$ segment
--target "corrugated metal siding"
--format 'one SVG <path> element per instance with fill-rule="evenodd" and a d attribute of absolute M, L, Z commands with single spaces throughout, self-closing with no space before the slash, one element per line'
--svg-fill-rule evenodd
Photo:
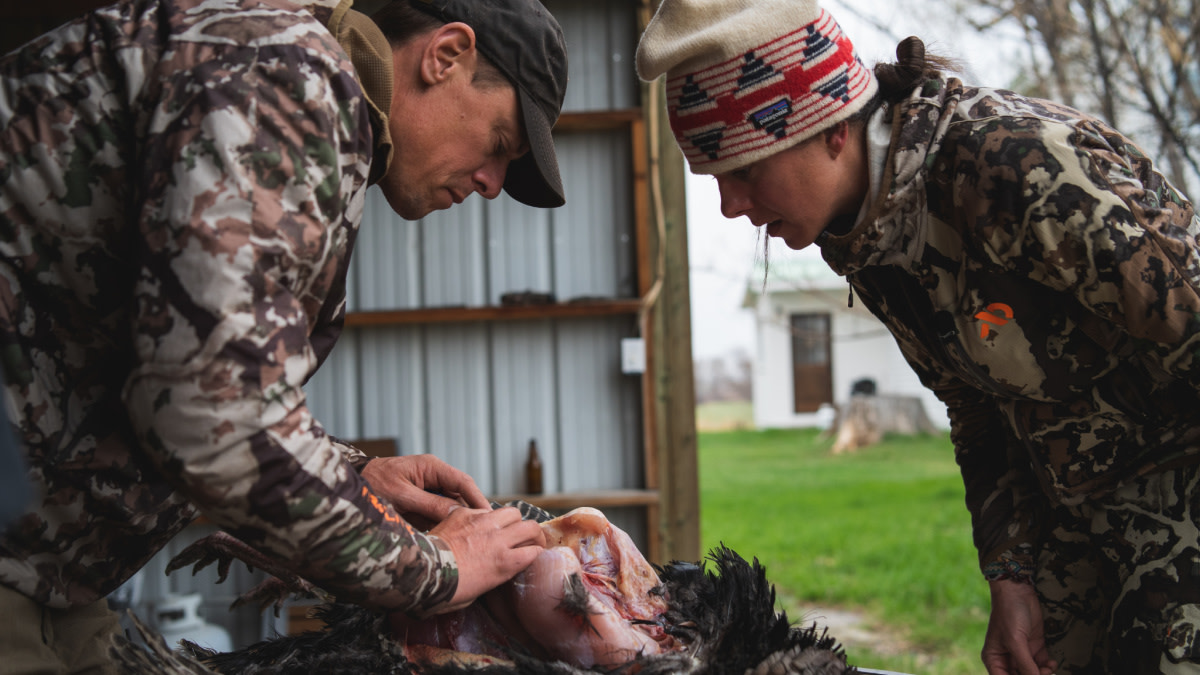
<path fill-rule="evenodd" d="M 421 221 L 420 247 L 422 305 L 428 307 L 460 306 L 481 306 L 487 304 L 486 282 L 487 278 L 486 212 L 485 201 L 476 196 L 448 211 L 434 212 Z M 375 280 L 359 276 L 359 288 L 372 285 Z"/>
<path fill-rule="evenodd" d="M 353 331 L 358 339 L 362 369 L 361 389 L 362 395 L 360 438 L 394 438 L 400 454 L 417 454 L 427 452 L 427 419 L 424 412 L 426 383 L 422 331 L 420 327 L 400 326 Z"/>
<path fill-rule="evenodd" d="M 640 382 L 620 372 L 619 340 L 629 335 L 618 323 L 604 319 L 588 319 L 563 323 L 558 336 L 559 364 L 559 414 L 563 447 L 561 478 L 564 491 L 642 487 L 640 423 Z M 639 387 L 630 393 L 631 382 Z"/>
<path fill-rule="evenodd" d="M 485 476 L 490 475 L 492 463 L 492 445 L 487 326 L 483 324 L 443 324 L 425 328 L 426 414 L 429 424 L 427 450 L 457 467 L 468 468 L 470 473 Z"/>
<path fill-rule="evenodd" d="M 559 492 L 563 484 L 558 476 L 561 444 L 559 439 L 557 360 L 554 321 L 544 320 L 497 324 L 493 326 L 490 352 L 493 374 L 491 382 L 495 463 L 489 486 L 494 494 L 509 494 L 525 491 L 523 468 L 528 454 L 529 441 L 536 440 L 543 465 L 543 484 L 546 492 Z M 478 473 L 477 480 L 484 479 Z"/>
<path fill-rule="evenodd" d="M 503 293 L 530 291 L 541 293 L 551 293 L 555 291 L 553 282 L 555 261 L 551 254 L 554 233 L 561 225 L 561 216 L 554 210 L 532 208 L 508 198 L 502 197 L 487 204 L 488 227 L 487 232 L 489 304 L 499 305 Z"/>
<path fill-rule="evenodd" d="M 624 109 L 638 106 L 638 81 L 634 73 L 634 56 L 637 40 L 635 3 L 631 2 L 595 2 L 588 0 L 552 1 L 543 2 L 562 26 L 568 51 L 569 82 L 563 111 L 590 111 Z"/>
<path fill-rule="evenodd" d="M 632 172 L 630 145 L 627 132 L 613 131 L 582 134 L 564 134 L 556 139 L 567 204 L 554 212 L 554 283 L 559 297 L 566 300 L 582 296 L 631 297 L 636 295 L 636 256 L 631 199 Z"/>
<path fill-rule="evenodd" d="M 352 331 L 343 335 L 318 372 L 305 387 L 310 412 L 327 431 L 345 439 L 365 437 L 360 422 L 360 411 L 364 404 L 364 394 L 359 373 L 359 347 L 357 337 Z"/>
<path fill-rule="evenodd" d="M 420 257 L 422 228 L 421 223 L 402 220 L 392 212 L 380 190 L 373 188 L 367 191 L 364 214 L 356 240 L 349 282 L 348 307 L 351 311 L 386 309 L 408 309 L 423 306 L 420 294 L 422 269 Z"/>
<path fill-rule="evenodd" d="M 547 492 L 643 487 L 640 379 L 620 373 L 620 339 L 635 334 L 634 318 L 626 316 L 596 318 L 440 324 L 427 326 L 363 327 L 347 331 L 330 360 L 307 387 L 310 409 L 330 433 L 341 438 L 393 438 L 401 454 L 432 453 L 471 474 L 487 494 L 508 494 L 525 491 L 523 468 L 530 439 L 538 441 Z"/>
<path fill-rule="evenodd" d="M 629 298 L 636 294 L 636 244 L 632 212 L 632 150 L 627 130 L 560 134 L 555 141 L 568 204 L 553 210 L 529 208 L 503 195 L 490 202 L 475 196 L 451 210 L 434 213 L 417 222 L 406 221 L 391 212 L 378 189 L 370 189 L 353 256 L 348 307 L 351 312 L 432 307 L 497 305 L 504 293 L 530 291 L 553 293 L 561 302 L 584 297 Z"/>

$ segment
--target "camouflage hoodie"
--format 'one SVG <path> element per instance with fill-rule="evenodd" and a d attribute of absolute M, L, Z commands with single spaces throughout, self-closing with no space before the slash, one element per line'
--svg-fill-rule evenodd
<path fill-rule="evenodd" d="M 824 257 L 890 330 L 919 377 L 947 404 L 982 568 L 990 576 L 1028 574 L 1040 503 L 1076 504 L 1130 477 L 1176 461 L 1196 461 L 1200 445 L 1200 256 L 1196 238 L 1200 227 L 1190 204 L 1170 186 L 1138 148 L 1106 124 L 1068 108 L 998 90 L 965 87 L 955 80 L 933 79 L 888 111 L 893 127 L 881 190 L 866 215 L 844 236 L 825 233 L 817 240 Z"/>
<path fill-rule="evenodd" d="M 335 0 L 135 0 L 97 11 L 34 41 L 0 60 L 0 351 L 7 383 L 5 402 L 24 445 L 39 499 L 0 540 L 0 582 L 55 608 L 88 603 L 115 589 L 199 513 L 344 599 L 418 612 L 451 598 L 457 583 L 457 566 L 444 542 L 414 531 L 371 492 L 358 473 L 363 455 L 328 436 L 309 413 L 301 386 L 330 351 L 344 317 L 346 269 L 362 210 L 373 145 L 367 107 L 354 67 L 325 27 Z"/>

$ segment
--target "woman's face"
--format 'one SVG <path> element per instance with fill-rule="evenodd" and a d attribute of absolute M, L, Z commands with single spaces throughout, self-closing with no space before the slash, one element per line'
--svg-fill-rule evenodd
<path fill-rule="evenodd" d="M 809 246 L 835 217 L 856 214 L 866 193 L 866 175 L 860 147 L 850 147 L 850 126 L 841 123 L 831 130 L 742 168 L 715 176 L 720 191 L 722 213 L 728 218 L 747 217 L 755 227 L 765 226 L 768 236 L 781 238 L 789 248 L 798 250 Z"/>

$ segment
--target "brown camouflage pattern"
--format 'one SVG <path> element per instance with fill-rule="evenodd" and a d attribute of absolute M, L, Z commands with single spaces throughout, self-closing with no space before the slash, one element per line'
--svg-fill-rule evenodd
<path fill-rule="evenodd" d="M 1160 673 L 1195 673 L 1200 671 L 1200 536 L 1200 469 L 1192 465 L 1145 476 L 1123 485 L 1111 493 L 1075 506 L 1060 505 L 1046 513 L 1047 531 L 1038 547 L 1036 579 L 1051 656 L 1059 662 L 1061 674 Z"/>
<path fill-rule="evenodd" d="M 336 0 L 136 0 L 99 10 L 41 37 L 0 60 L 0 352 L 7 382 L 5 404 L 25 445 L 39 501 L 0 541 L 0 582 L 52 607 L 80 606 L 103 596 L 127 579 L 199 513 L 345 600 L 418 613 L 452 597 L 458 569 L 445 543 L 412 529 L 372 493 L 357 471 L 363 455 L 327 435 L 306 407 L 302 385 L 330 351 L 344 319 L 346 270 L 362 208 L 373 147 L 367 105 L 351 63 L 324 26 Z"/>
<path fill-rule="evenodd" d="M 1191 207 L 1128 139 L 1096 119 L 1058 105 L 997 90 L 965 87 L 956 80 L 932 79 L 887 113 L 894 127 L 880 197 L 846 235 L 823 234 L 817 242 L 831 268 L 849 278 L 855 293 L 885 322 L 918 375 L 947 404 L 982 568 L 990 576 L 1028 577 L 1032 569 L 1032 546 L 1039 534 L 1035 510 L 1043 503 L 1077 505 L 1170 461 L 1196 462 L 1200 443 L 1200 330 L 1200 254 L 1196 239 L 1200 226 Z"/>

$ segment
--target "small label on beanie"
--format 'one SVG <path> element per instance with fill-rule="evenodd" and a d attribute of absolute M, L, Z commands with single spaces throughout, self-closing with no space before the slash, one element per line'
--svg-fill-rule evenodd
<path fill-rule="evenodd" d="M 756 129 L 763 130 L 780 138 L 785 137 L 787 124 L 786 119 L 792 112 L 791 104 L 789 99 L 785 98 L 749 114 L 749 118 Z"/>
<path fill-rule="evenodd" d="M 759 129 L 763 129 L 771 126 L 792 112 L 790 101 L 786 98 L 750 114 L 750 118 L 755 127 Z"/>

